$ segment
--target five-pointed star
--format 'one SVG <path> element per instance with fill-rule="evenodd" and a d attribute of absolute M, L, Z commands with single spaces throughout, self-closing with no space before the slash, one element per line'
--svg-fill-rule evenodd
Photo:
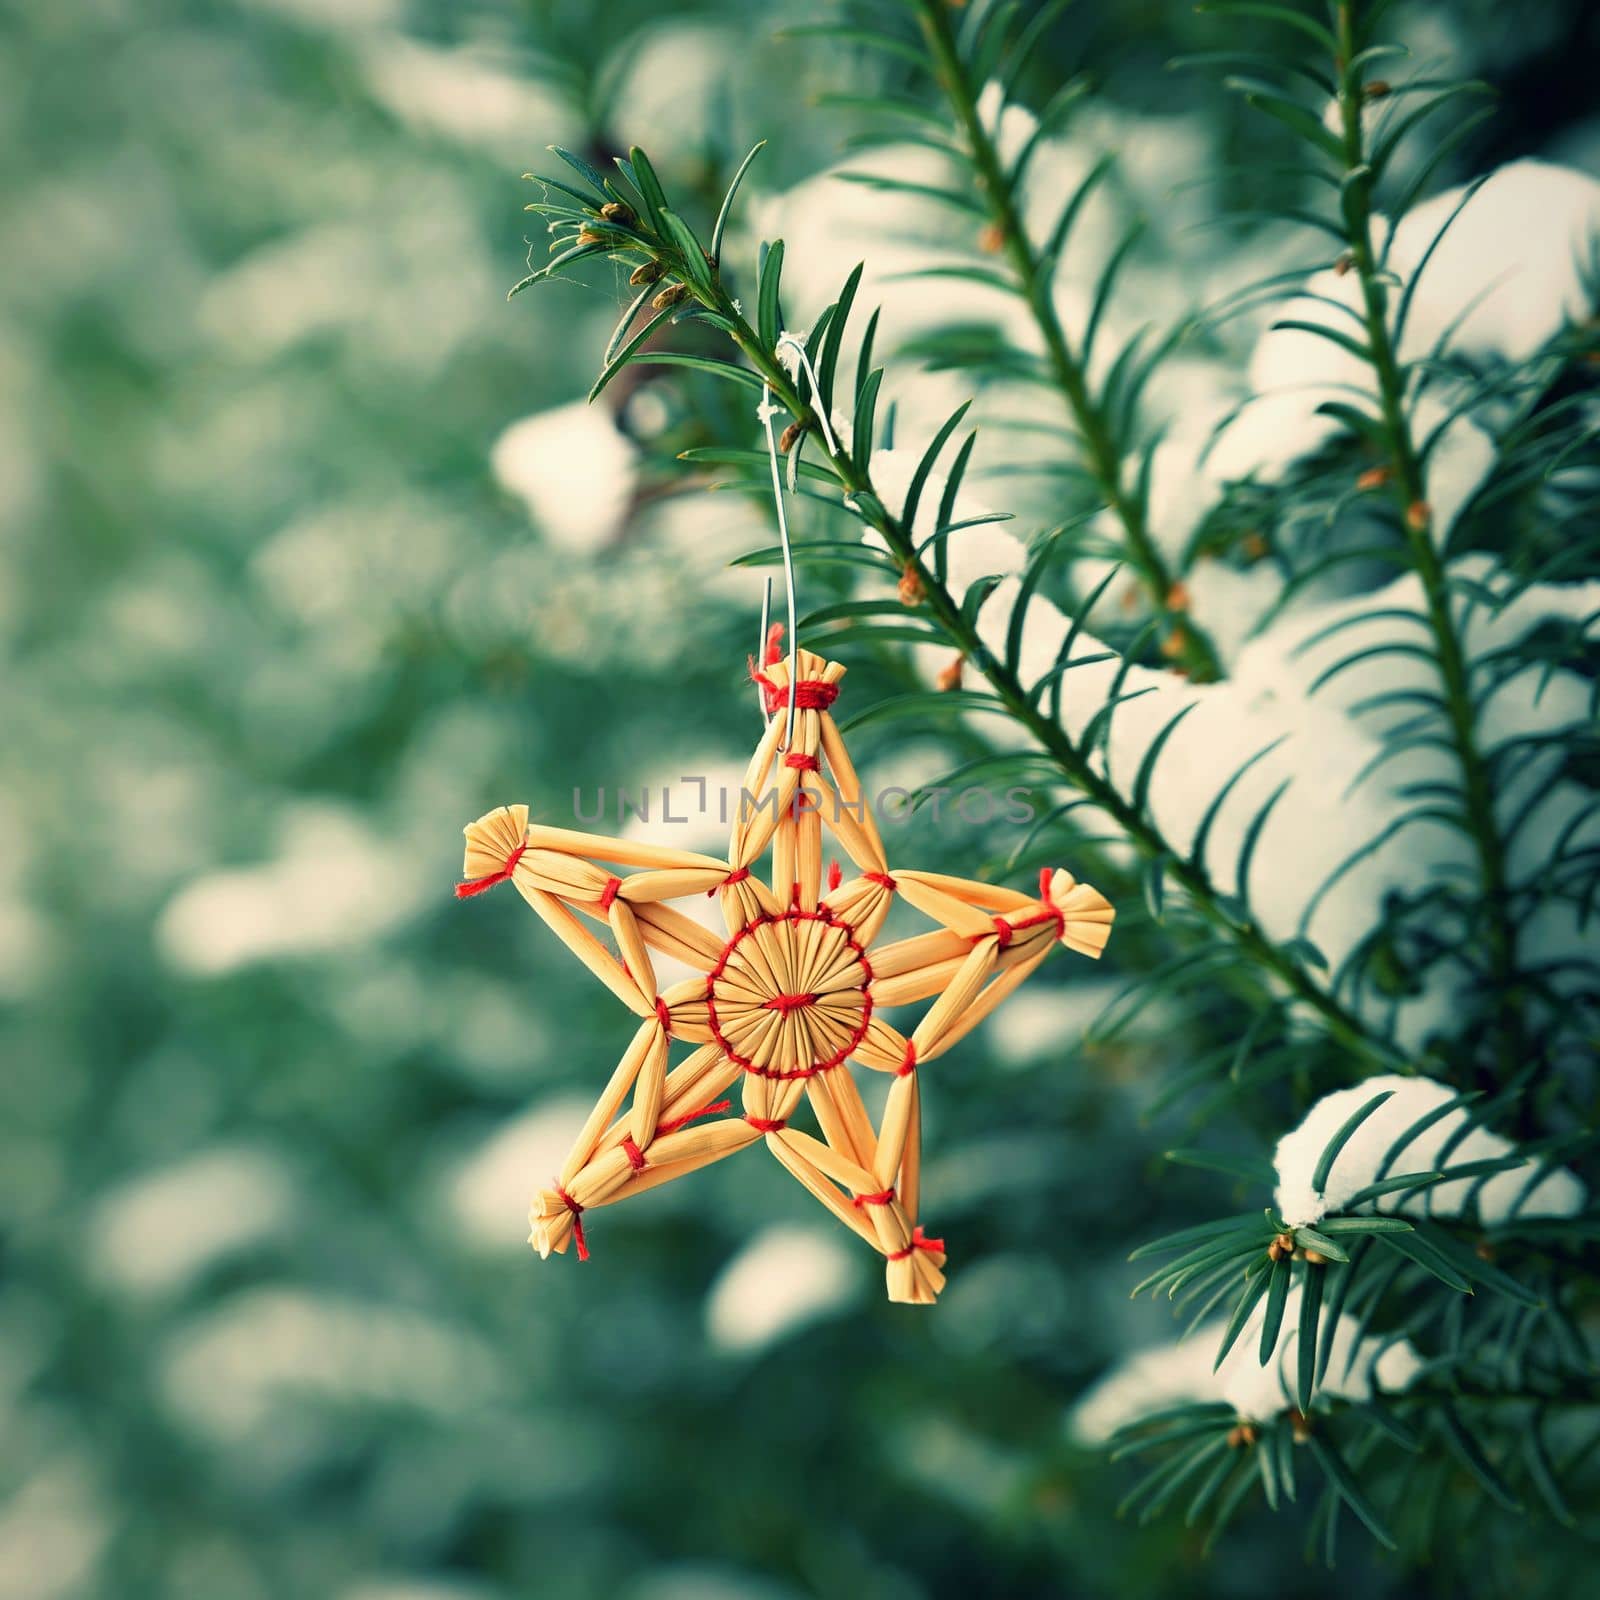
<path fill-rule="evenodd" d="M 499 807 L 466 828 L 465 895 L 508 880 L 583 962 L 642 1020 L 551 1188 L 539 1193 L 530 1213 L 531 1241 L 544 1257 L 572 1245 L 587 1258 L 582 1216 L 726 1157 L 759 1140 L 833 1213 L 885 1257 L 890 1300 L 930 1304 L 943 1286 L 944 1248 L 917 1225 L 920 1179 L 920 1068 L 951 1047 L 1025 980 L 1058 942 L 1093 958 L 1103 951 L 1115 912 L 1101 894 L 1063 870 L 1042 873 L 1040 898 L 939 874 L 889 869 L 878 828 L 831 713 L 845 668 L 799 650 L 793 736 L 781 754 L 789 692 L 787 662 L 760 675 L 772 718 L 748 768 L 726 859 L 529 823 L 527 806 Z M 897 895 L 938 924 L 937 930 L 879 947 L 873 944 Z M 875 1130 L 847 1063 L 893 1075 L 880 1124 Z M 719 938 L 666 902 L 719 894 L 727 937 Z M 823 827 L 860 873 L 823 891 Z M 674 956 L 700 975 L 659 990 L 650 951 Z M 936 996 L 909 1036 L 887 1023 L 882 1011 Z M 821 1139 L 790 1125 L 803 1100 L 809 1101 Z M 581 917 L 608 924 L 619 954 L 591 933 Z M 716 1098 L 742 1079 L 741 1115 Z M 669 1071 L 671 1039 L 699 1046 Z M 771 845 L 771 890 L 752 871 Z"/>

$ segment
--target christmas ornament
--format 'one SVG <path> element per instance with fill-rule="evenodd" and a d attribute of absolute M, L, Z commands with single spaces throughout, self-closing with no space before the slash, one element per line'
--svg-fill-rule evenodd
<path fill-rule="evenodd" d="M 464 897 L 509 881 L 585 966 L 642 1020 L 555 1180 L 532 1204 L 531 1241 L 543 1257 L 570 1248 L 587 1259 L 585 1219 L 598 1209 L 636 1196 L 761 1142 L 823 1205 L 885 1258 L 889 1299 L 930 1304 L 944 1284 L 945 1249 L 920 1226 L 921 1073 L 1010 995 L 1060 945 L 1094 958 L 1104 950 L 1115 912 L 1102 895 L 1064 870 L 1043 872 L 1037 896 L 935 873 L 890 868 L 878 826 L 831 712 L 846 669 L 804 649 L 757 674 L 770 722 L 745 775 L 725 859 L 529 822 L 527 806 L 503 806 L 466 827 Z M 933 921 L 934 930 L 882 945 L 874 943 L 897 897 Z M 849 1067 L 853 1064 L 891 1079 L 881 1120 L 875 1129 Z M 725 933 L 719 937 L 669 904 L 696 894 L 719 897 Z M 697 976 L 661 989 L 651 953 L 662 952 L 694 968 Z M 824 877 L 824 835 L 830 835 L 858 871 L 844 881 L 836 861 Z M 907 1034 L 884 1015 L 924 999 L 933 1001 Z M 696 1048 L 669 1070 L 669 1051 L 679 1041 Z M 795 1124 L 807 1107 L 821 1138 Z M 770 848 L 769 882 L 755 871 Z M 588 924 L 607 927 L 615 952 Z M 725 1095 L 737 1083 L 739 1110 Z"/>

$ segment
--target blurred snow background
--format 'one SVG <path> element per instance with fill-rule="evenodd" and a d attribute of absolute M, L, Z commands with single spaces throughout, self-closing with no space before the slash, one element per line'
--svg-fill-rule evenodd
<path fill-rule="evenodd" d="M 928 1104 L 928 1208 L 959 1266 L 935 1320 L 889 1314 L 868 1263 L 771 1164 L 745 1161 L 607 1215 L 594 1262 L 538 1267 L 522 1246 L 528 1192 L 548 1177 L 621 1040 L 620 1019 L 514 906 L 452 903 L 461 823 L 507 797 L 561 820 L 586 793 L 737 771 L 757 723 L 742 664 L 754 641 L 760 577 L 726 563 L 773 538 L 762 503 L 664 465 L 683 447 L 755 440 L 745 411 L 665 374 L 581 406 L 625 288 L 604 278 L 503 302 L 523 268 L 525 183 L 547 144 L 644 143 L 694 216 L 708 215 L 729 160 L 765 135 L 732 257 L 748 274 L 758 233 L 787 239 L 789 325 L 806 327 L 859 259 L 885 353 L 952 319 L 1033 337 L 1013 302 L 903 272 L 971 251 L 944 217 L 836 178 L 846 168 L 919 172 L 920 152 L 849 155 L 817 91 L 873 85 L 853 55 L 776 36 L 770 7 L 553 4 L 525 10 L 404 0 L 275 0 L 160 11 L 99 0 L 14 10 L 0 67 L 0 180 L 8 249 L 0 296 L 0 1194 L 0 1595 L 487 1600 L 513 1595 L 946 1595 L 993 1589 L 1246 1594 L 1296 1539 L 1268 1531 L 1264 1555 L 1195 1572 L 1176 1532 L 1108 1533 L 1114 1489 L 1058 1447 L 1063 1398 L 1157 1328 L 1127 1298 L 1126 1246 L 1211 1200 L 1199 1179 L 1146 1180 L 1172 1126 L 1139 1115 L 1201 1045 L 1149 1015 L 1110 1046 L 1078 1047 L 1089 1021 L 1151 948 L 1131 930 L 1121 968 L 1051 972 L 951 1060 Z M 1344 797 L 1372 749 L 1350 706 L 1393 678 L 1351 674 L 1312 699 L 1329 646 L 1298 647 L 1363 593 L 1320 593 L 1263 627 L 1281 587 L 1271 565 L 1212 560 L 1193 573 L 1194 604 L 1232 669 L 1215 690 L 1161 675 L 1120 728 L 1110 767 L 1123 775 L 1176 704 L 1204 697 L 1170 747 L 1156 814 L 1182 840 L 1219 771 L 1279 731 L 1293 737 L 1229 810 L 1295 779 L 1259 854 L 1257 890 L 1274 933 L 1293 933 L 1310 883 L 1428 762 Z M 1418 297 L 1416 339 L 1451 323 L 1479 354 L 1514 353 L 1581 308 L 1578 244 L 1595 227 L 1597 128 L 1576 7 L 1517 21 L 1484 4 L 1396 8 L 1417 53 L 1500 82 L 1506 105 L 1451 179 L 1492 171 Z M 1107 332 L 1183 316 L 1250 274 L 1303 259 L 1295 240 L 1188 228 L 1238 197 L 1190 183 L 1238 156 L 1239 129 L 1216 91 L 1161 67 L 1200 36 L 1185 10 L 1151 36 L 1137 15 L 1066 26 L 1023 88 L 1034 105 L 1087 58 L 1106 90 L 1034 165 L 1029 215 L 1043 217 L 1107 149 L 1118 171 L 1084 213 L 1060 310 L 1080 327 L 1091 273 L 1135 208 L 1152 220 Z M 1278 481 L 1323 443 L 1327 346 L 1266 330 L 1263 311 L 1183 354 L 1158 385 L 1157 537 L 1175 556 L 1224 477 Z M 1023 532 L 1055 520 L 1050 397 L 999 383 L 977 397 L 983 444 L 966 495 L 1022 513 L 954 553 L 963 572 L 1017 571 Z M 1336 958 L 1375 897 L 1451 867 L 1460 845 L 1430 833 L 1371 859 L 1322 905 L 1310 935 Z M 966 390 L 908 360 L 891 368 L 898 457 L 908 460 Z M 961 729 L 872 751 L 869 780 L 911 783 L 972 752 Z M 1524 730 L 1576 715 L 1582 684 L 1505 684 L 1492 715 Z M 1441 534 L 1483 473 L 1482 441 L 1462 423 L 1440 469 Z M 932 864 L 977 871 L 1017 842 L 957 824 L 931 837 Z M 1590 589 L 1535 590 L 1483 637 L 1594 611 Z M 859 661 L 846 690 L 861 705 L 911 680 Z M 1449 1003 L 1448 988 L 1413 997 L 1405 1027 L 1419 1037 Z M 1044 661 L 1064 626 L 1045 604 L 1026 649 Z M 989 106 L 1008 145 L 1026 136 L 1027 111 Z M 1093 667 L 1067 705 L 1074 726 L 1095 707 Z M 1554 960 L 1574 938 L 1559 918 L 1542 935 Z M 1551 828 L 1576 800 L 1548 782 Z M 1210 450 L 1214 424 L 1258 394 Z"/>

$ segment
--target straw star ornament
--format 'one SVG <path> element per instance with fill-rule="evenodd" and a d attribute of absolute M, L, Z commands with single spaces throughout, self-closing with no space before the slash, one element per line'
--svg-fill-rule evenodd
<path fill-rule="evenodd" d="M 552 1186 L 538 1194 L 531 1210 L 531 1242 L 544 1257 L 573 1247 L 586 1260 L 585 1215 L 717 1162 L 759 1141 L 831 1212 L 884 1257 L 890 1300 L 931 1304 L 944 1284 L 945 1246 L 920 1227 L 920 1069 L 956 1044 L 1030 975 L 1059 943 L 1092 958 L 1103 952 L 1115 913 L 1104 897 L 1063 870 L 1042 873 L 1039 897 L 930 872 L 890 870 L 876 823 L 831 712 L 845 669 L 802 649 L 758 675 L 771 719 L 746 773 L 726 859 L 529 823 L 527 806 L 499 807 L 466 828 L 464 897 L 508 880 L 581 961 L 641 1020 Z M 896 896 L 938 925 L 922 935 L 875 946 Z M 726 933 L 721 938 L 668 903 L 692 895 L 719 895 Z M 875 1129 L 849 1064 L 891 1076 L 883 1114 Z M 696 968 L 696 976 L 662 990 L 656 981 L 652 950 Z M 908 1034 L 891 1025 L 882 1013 L 923 1000 L 933 1001 Z M 824 829 L 858 870 L 843 882 L 836 863 L 824 877 Z M 697 1047 L 669 1070 L 669 1048 L 677 1040 Z M 791 1124 L 807 1105 L 820 1138 Z M 585 921 L 607 924 L 617 951 L 591 932 Z M 770 889 L 754 872 L 770 847 Z M 739 1084 L 740 1114 L 722 1096 Z"/>

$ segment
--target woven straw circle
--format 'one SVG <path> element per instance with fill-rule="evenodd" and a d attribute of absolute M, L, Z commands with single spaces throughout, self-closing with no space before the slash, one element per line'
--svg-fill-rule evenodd
<path fill-rule="evenodd" d="M 710 1031 L 731 1060 L 749 1072 L 773 1079 L 805 1078 L 842 1064 L 865 1036 L 871 1017 L 870 970 L 863 948 L 847 927 L 833 921 L 825 908 L 812 913 L 794 909 L 775 917 L 761 916 L 730 939 L 707 982 Z"/>

